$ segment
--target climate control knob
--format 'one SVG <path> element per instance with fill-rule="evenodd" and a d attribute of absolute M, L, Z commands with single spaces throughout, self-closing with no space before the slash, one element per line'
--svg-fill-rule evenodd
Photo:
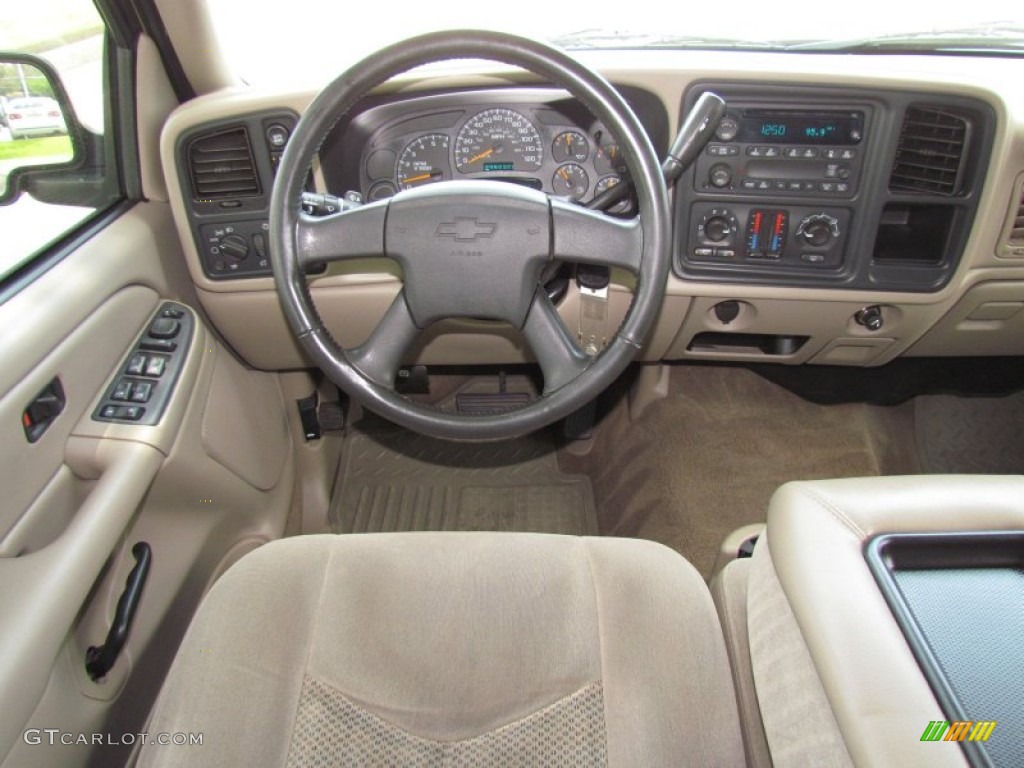
<path fill-rule="evenodd" d="M 698 226 L 698 235 L 703 243 L 715 244 L 727 247 L 739 230 L 738 223 L 736 217 L 729 209 L 721 208 L 711 208 L 703 217 Z"/>
<path fill-rule="evenodd" d="M 705 223 L 705 236 L 709 241 L 716 242 L 720 242 L 726 239 L 730 234 L 732 230 L 730 223 L 727 219 L 721 216 L 711 216 Z"/>
<path fill-rule="evenodd" d="M 824 213 L 808 215 L 801 221 L 795 235 L 808 245 L 814 247 L 826 247 L 839 236 L 839 223 L 836 218 Z"/>
<path fill-rule="evenodd" d="M 709 181 L 712 186 L 718 188 L 725 188 L 729 186 L 732 180 L 732 169 L 728 164 L 720 163 L 713 166 L 709 172 Z"/>
<path fill-rule="evenodd" d="M 249 252 L 249 248 L 248 241 L 240 235 L 236 234 L 230 234 L 220 239 L 219 244 L 220 250 L 223 255 L 228 258 L 235 261 L 241 261 L 245 259 Z"/>

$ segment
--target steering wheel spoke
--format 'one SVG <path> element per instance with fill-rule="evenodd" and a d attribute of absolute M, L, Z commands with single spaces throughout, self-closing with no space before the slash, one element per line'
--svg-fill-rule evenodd
<path fill-rule="evenodd" d="M 592 361 L 579 347 L 548 297 L 542 290 L 537 290 L 523 332 L 543 372 L 545 395 L 563 387 L 584 372 Z"/>
<path fill-rule="evenodd" d="M 564 200 L 551 198 L 551 207 L 553 238 L 553 250 L 556 258 L 560 259 L 610 267 L 619 267 L 639 275 L 643 241 L 640 219 L 616 219 L 597 211 L 590 210 Z"/>
<path fill-rule="evenodd" d="M 380 322 L 363 344 L 350 350 L 346 354 L 350 362 L 368 379 L 374 383 L 390 390 L 394 390 L 394 381 L 404 356 L 415 340 L 420 329 L 416 326 L 408 307 L 403 289 L 395 298 Z"/>
<path fill-rule="evenodd" d="M 311 216 L 303 213 L 298 216 L 296 230 L 297 257 L 300 267 L 305 268 L 330 262 L 361 258 L 376 257 L 384 255 L 384 229 L 387 212 L 387 201 L 381 201 L 322 217 Z"/>

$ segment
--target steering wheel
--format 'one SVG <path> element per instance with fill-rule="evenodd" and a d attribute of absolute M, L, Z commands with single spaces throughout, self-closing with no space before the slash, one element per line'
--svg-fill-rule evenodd
<path fill-rule="evenodd" d="M 636 115 L 607 81 L 561 51 L 540 42 L 491 31 L 452 31 L 423 35 L 383 49 L 360 62 L 334 80 L 315 99 L 297 125 L 280 163 L 272 194 L 270 222 L 271 258 L 277 291 L 290 328 L 328 377 L 358 403 L 409 429 L 442 439 L 495 440 L 529 433 L 579 409 L 612 383 L 639 351 L 660 310 L 669 266 L 670 223 L 667 193 L 656 154 Z M 453 180 L 402 191 L 390 198 L 321 218 L 301 212 L 301 194 L 312 160 L 332 127 L 371 89 L 416 66 L 458 58 L 487 59 L 527 69 L 581 100 L 616 138 L 636 189 L 641 214 L 630 220 L 615 219 L 523 186 L 489 181 Z M 536 401 L 515 410 L 479 416 L 458 415 L 414 403 L 395 392 L 394 379 L 405 355 L 423 329 L 444 318 L 472 318 L 505 321 L 521 332 L 543 373 L 544 391 Z M 328 262 L 382 255 L 395 260 L 402 269 L 404 286 L 368 339 L 358 347 L 343 351 L 324 325 L 312 301 L 305 275 L 307 268 Z M 617 334 L 596 358 L 585 355 L 538 282 L 543 271 L 555 259 L 623 268 L 637 276 L 633 301 Z"/>

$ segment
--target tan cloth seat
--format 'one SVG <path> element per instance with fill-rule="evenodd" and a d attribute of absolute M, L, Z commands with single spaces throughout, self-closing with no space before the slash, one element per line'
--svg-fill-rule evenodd
<path fill-rule="evenodd" d="M 653 542 L 537 535 L 466 533 L 299 537 L 269 544 L 240 561 L 211 590 L 190 627 L 155 708 L 149 733 L 202 732 L 203 746 L 149 746 L 139 756 L 142 766 L 315 765 L 393 765 L 740 766 L 745 762 L 723 637 L 707 588 L 695 570 L 677 554 Z"/>

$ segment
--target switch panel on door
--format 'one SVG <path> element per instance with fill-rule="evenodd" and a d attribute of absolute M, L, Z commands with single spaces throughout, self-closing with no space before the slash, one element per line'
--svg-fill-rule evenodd
<path fill-rule="evenodd" d="M 119 367 L 117 372 L 92 416 L 93 420 L 150 426 L 158 424 L 173 391 L 174 386 L 184 365 L 194 331 L 194 322 L 192 312 L 182 304 L 166 302 L 158 310 Z"/>

